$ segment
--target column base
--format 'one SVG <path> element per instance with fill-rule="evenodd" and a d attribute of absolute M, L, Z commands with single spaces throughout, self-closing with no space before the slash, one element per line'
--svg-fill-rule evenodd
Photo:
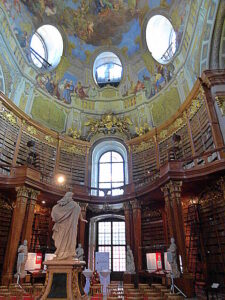
<path fill-rule="evenodd" d="M 7 286 L 11 283 L 13 282 L 13 274 L 11 273 L 5 273 L 4 275 L 3 273 L 2 280 L 2 285 Z"/>
<path fill-rule="evenodd" d="M 126 284 L 130 284 L 135 282 L 136 273 L 128 273 L 124 272 L 123 279 L 124 283 Z"/>
<path fill-rule="evenodd" d="M 188 298 L 191 298 L 195 296 L 195 291 L 194 282 L 193 278 L 189 275 L 189 277 L 187 273 L 186 277 L 184 274 L 181 278 L 174 279 L 175 286 L 176 284 Z"/>
<path fill-rule="evenodd" d="M 88 298 L 84 291 L 81 281 L 81 276 L 83 267 L 86 263 L 73 260 L 52 260 L 43 263 L 47 265 L 46 283 L 46 287 L 44 292 L 40 300 L 53 299 L 68 299 L 75 300 L 88 299 Z"/>

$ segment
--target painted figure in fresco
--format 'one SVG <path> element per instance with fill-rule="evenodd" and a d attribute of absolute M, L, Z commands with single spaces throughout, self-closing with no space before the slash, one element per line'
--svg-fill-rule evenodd
<path fill-rule="evenodd" d="M 57 97 L 61 100 L 63 100 L 63 94 L 67 81 L 67 79 L 64 79 L 64 81 L 61 81 L 58 85 L 58 89 L 59 97 Z"/>
<path fill-rule="evenodd" d="M 64 88 L 63 95 L 63 99 L 66 104 L 71 104 L 71 93 L 74 92 L 74 85 L 72 79 L 69 83 L 69 81 L 67 81 L 65 86 Z"/>
<path fill-rule="evenodd" d="M 14 7 L 17 13 L 20 14 L 21 13 L 21 9 L 20 0 L 14 0 L 13 4 L 14 2 Z"/>
<path fill-rule="evenodd" d="M 151 78 L 144 75 L 143 78 L 143 82 L 145 90 L 145 95 L 148 100 L 152 95 L 152 84 L 150 79 Z"/>
<path fill-rule="evenodd" d="M 138 80 L 136 85 L 134 89 L 134 93 L 136 96 L 137 92 L 138 92 L 144 89 L 144 84 L 139 80 Z"/>
<path fill-rule="evenodd" d="M 84 89 L 86 89 L 90 87 L 86 87 L 82 86 L 81 82 L 79 81 L 77 84 L 76 88 L 75 89 L 76 94 L 78 95 L 80 99 L 88 98 L 88 96 L 85 92 Z"/>
<path fill-rule="evenodd" d="M 28 45 L 28 35 L 26 31 L 24 32 L 19 31 L 21 30 L 15 29 L 15 34 L 19 43 L 21 47 L 22 48 L 26 48 Z"/>
<path fill-rule="evenodd" d="M 47 16 L 55 15 L 57 11 L 57 8 L 54 4 L 52 0 L 45 0 L 45 12 Z"/>
<path fill-rule="evenodd" d="M 47 77 L 47 81 L 45 85 L 47 91 L 52 95 L 53 95 L 54 90 L 54 86 L 52 78 L 51 79 L 48 75 Z"/>
<path fill-rule="evenodd" d="M 91 98 L 96 98 L 98 95 L 99 94 L 97 88 L 93 86 L 90 86 L 88 92 L 88 97 Z"/>

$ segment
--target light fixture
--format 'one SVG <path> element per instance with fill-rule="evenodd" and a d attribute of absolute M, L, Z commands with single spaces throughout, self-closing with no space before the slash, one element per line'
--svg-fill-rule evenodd
<path fill-rule="evenodd" d="M 60 185 L 64 183 L 65 181 L 65 176 L 61 174 L 59 174 L 56 176 L 56 180 L 57 184 L 61 184 Z"/>
<path fill-rule="evenodd" d="M 46 201 L 42 200 L 44 201 L 41 201 L 42 204 L 46 204 Z"/>

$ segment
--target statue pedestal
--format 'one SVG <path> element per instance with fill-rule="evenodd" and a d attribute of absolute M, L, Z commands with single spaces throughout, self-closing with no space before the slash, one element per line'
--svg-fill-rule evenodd
<path fill-rule="evenodd" d="M 83 289 L 81 281 L 81 276 L 85 262 L 81 262 L 77 260 L 51 260 L 43 263 L 47 266 L 46 283 L 46 287 L 44 293 L 41 298 L 41 300 L 50 299 L 69 299 L 73 300 L 78 299 L 78 300 L 82 299 L 86 299 L 88 298 Z"/>
<path fill-rule="evenodd" d="M 124 272 L 123 279 L 123 280 L 125 284 L 134 283 L 135 281 L 135 279 L 136 273 L 134 273 Z"/>

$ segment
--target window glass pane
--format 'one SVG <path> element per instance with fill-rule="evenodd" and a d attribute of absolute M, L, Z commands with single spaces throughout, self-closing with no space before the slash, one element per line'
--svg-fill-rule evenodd
<path fill-rule="evenodd" d="M 176 50 L 176 34 L 174 30 L 172 25 L 168 19 L 162 15 L 154 15 L 148 22 L 146 29 L 146 40 L 148 48 L 152 55 L 157 61 L 161 63 L 165 63 L 171 58 L 172 58 Z"/>
<path fill-rule="evenodd" d="M 31 48 L 35 50 L 39 55 L 31 53 L 31 56 L 32 60 L 37 67 L 41 68 L 42 66 L 42 62 L 43 60 L 38 56 L 40 56 L 45 59 L 47 58 L 46 55 L 45 49 L 42 41 L 38 34 L 35 33 L 32 38 L 31 41 L 31 45 L 30 43 Z"/>
<path fill-rule="evenodd" d="M 123 158 L 122 157 L 119 153 L 115 152 L 112 152 L 112 162 L 123 162 Z"/>
<path fill-rule="evenodd" d="M 124 172 L 123 163 L 113 163 L 112 166 L 112 182 L 119 182 L 124 181 Z"/>
<path fill-rule="evenodd" d="M 104 153 L 101 157 L 99 161 L 100 163 L 105 162 L 111 162 L 111 152 L 106 152 L 108 153 Z"/>
<path fill-rule="evenodd" d="M 99 233 L 111 233 L 111 222 L 99 222 L 98 225 L 98 229 Z"/>
<path fill-rule="evenodd" d="M 124 245 L 126 244 L 125 235 L 125 222 L 113 222 L 113 244 L 116 245 Z"/>
<path fill-rule="evenodd" d="M 126 265 L 126 253 L 125 246 L 113 246 L 113 271 L 125 271 Z"/>
<path fill-rule="evenodd" d="M 112 194 L 113 196 L 122 195 L 124 192 L 123 188 L 117 188 L 119 189 L 114 189 L 112 190 Z M 124 185 L 124 182 L 121 182 L 117 183 L 112 183 L 112 187 L 114 188 L 116 187 L 120 187 Z"/>
<path fill-rule="evenodd" d="M 107 164 L 99 164 L 99 182 L 111 182 L 111 164 L 105 163 Z"/>

